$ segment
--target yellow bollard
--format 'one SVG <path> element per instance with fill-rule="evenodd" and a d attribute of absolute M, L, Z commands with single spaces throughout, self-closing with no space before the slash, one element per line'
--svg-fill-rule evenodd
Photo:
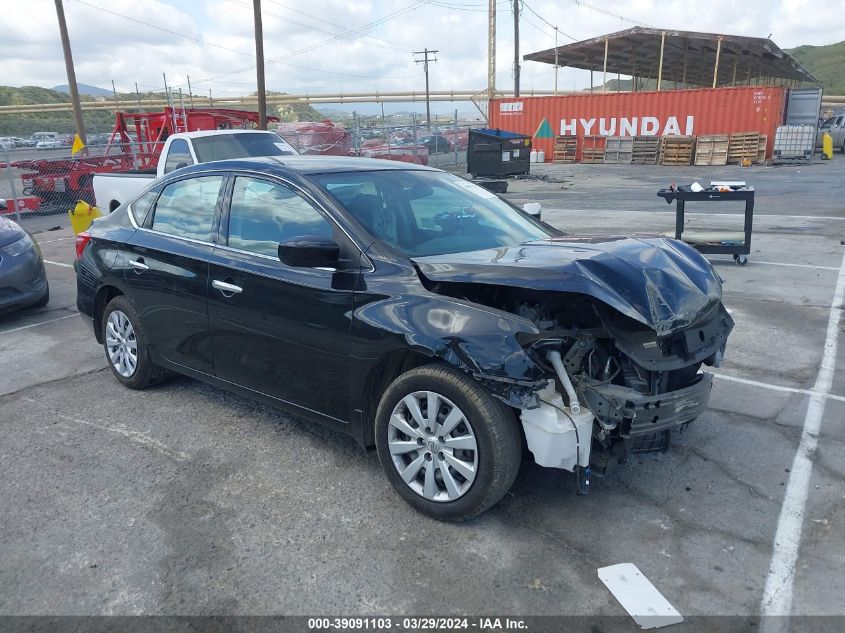
<path fill-rule="evenodd" d="M 822 145 L 821 158 L 824 160 L 831 160 L 833 156 L 833 141 L 832 137 L 829 132 L 824 132 L 822 135 Z"/>
<path fill-rule="evenodd" d="M 89 228 L 94 219 L 102 215 L 98 208 L 90 205 L 83 200 L 79 200 L 73 209 L 68 210 L 68 214 L 73 232 L 78 235 Z"/>

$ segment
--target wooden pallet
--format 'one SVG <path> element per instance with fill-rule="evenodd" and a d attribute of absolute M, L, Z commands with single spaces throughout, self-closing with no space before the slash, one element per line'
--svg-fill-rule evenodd
<path fill-rule="evenodd" d="M 630 137 L 612 136 L 606 138 L 604 161 L 605 164 L 632 164 L 632 159 L 634 142 L 634 138 Z"/>
<path fill-rule="evenodd" d="M 747 158 L 755 162 L 757 158 L 759 147 L 759 139 L 760 135 L 756 132 L 746 132 L 744 133 L 735 133 L 730 135 L 730 140 L 728 154 L 728 163 L 733 164 L 737 164 L 741 163 L 743 159 Z"/>
<path fill-rule="evenodd" d="M 633 140 L 631 164 L 653 165 L 657 163 L 660 147 L 660 138 L 653 136 L 636 136 Z"/>
<path fill-rule="evenodd" d="M 552 158 L 554 163 L 575 163 L 577 150 L 577 136 L 557 136 L 555 139 Z"/>
<path fill-rule="evenodd" d="M 766 160 L 766 152 L 768 139 L 768 135 L 758 135 L 758 149 L 756 158 L 755 163 L 764 163 Z"/>
<path fill-rule="evenodd" d="M 604 162 L 605 144 L 605 137 L 601 136 L 585 136 L 583 140 L 583 144 L 581 152 L 581 163 L 588 164 L 596 164 Z"/>
<path fill-rule="evenodd" d="M 729 135 L 704 135 L 697 138 L 696 143 L 694 164 L 705 166 L 719 166 L 727 164 L 730 139 Z"/>
<path fill-rule="evenodd" d="M 695 143 L 695 137 L 689 136 L 666 136 L 662 138 L 660 149 L 660 165 L 674 166 L 691 165 Z"/>

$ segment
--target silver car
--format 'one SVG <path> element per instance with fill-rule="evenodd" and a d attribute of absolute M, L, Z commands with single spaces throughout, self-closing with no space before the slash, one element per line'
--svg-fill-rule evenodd
<path fill-rule="evenodd" d="M 49 302 L 49 287 L 40 248 L 28 233 L 15 222 L 0 215 L 0 313 L 29 306 L 41 307 Z M 6 209 L 6 201 L 0 198 L 0 213 Z"/>

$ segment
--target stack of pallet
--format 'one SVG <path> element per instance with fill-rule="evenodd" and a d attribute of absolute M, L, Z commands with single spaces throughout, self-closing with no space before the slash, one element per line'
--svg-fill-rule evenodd
<path fill-rule="evenodd" d="M 729 135 L 704 135 L 697 138 L 694 163 L 695 165 L 704 166 L 721 166 L 727 164 L 730 139 Z"/>
<path fill-rule="evenodd" d="M 742 163 L 745 158 L 751 161 L 756 161 L 759 153 L 760 135 L 756 132 L 748 132 L 744 133 L 735 133 L 730 135 L 730 140 L 728 154 L 728 163 L 735 164 Z"/>
<path fill-rule="evenodd" d="M 673 166 L 690 165 L 692 161 L 693 153 L 695 142 L 695 137 L 689 136 L 667 136 L 662 138 L 660 149 L 660 165 Z"/>
<path fill-rule="evenodd" d="M 606 138 L 604 157 L 604 164 L 631 164 L 634 144 L 634 139 L 630 137 L 611 136 Z"/>
<path fill-rule="evenodd" d="M 577 146 L 577 136 L 572 136 L 562 135 L 555 138 L 553 153 L 553 163 L 574 163 L 576 160 Z"/>
<path fill-rule="evenodd" d="M 766 159 L 766 152 L 768 139 L 768 135 L 758 135 L 758 149 L 756 159 L 754 162 L 759 163 L 764 163 Z"/>
<path fill-rule="evenodd" d="M 581 162 L 587 164 L 603 163 L 605 150 L 605 137 L 601 136 L 585 136 L 583 140 L 583 145 L 581 153 Z"/>
<path fill-rule="evenodd" d="M 631 164 L 653 165 L 656 164 L 658 159 L 660 144 L 660 138 L 653 136 L 637 136 L 633 138 Z"/>

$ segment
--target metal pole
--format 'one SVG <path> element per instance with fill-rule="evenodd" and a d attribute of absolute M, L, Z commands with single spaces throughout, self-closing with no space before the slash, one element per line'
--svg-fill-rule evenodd
<path fill-rule="evenodd" d="M 168 106 L 171 108 L 171 117 L 173 128 L 175 133 L 177 125 L 176 123 L 175 112 L 173 108 L 172 96 L 168 87 L 166 79 L 166 75 L 167 74 L 163 73 L 163 77 Z"/>
<path fill-rule="evenodd" d="M 514 24 L 514 95 L 517 99 L 520 95 L 520 74 L 519 51 L 519 4 L 520 0 L 514 0 L 513 4 Z"/>
<path fill-rule="evenodd" d="M 604 60 L 604 66 L 603 87 L 602 92 L 606 92 L 607 74 L 607 63 L 608 53 L 609 39 L 605 37 Z"/>
<path fill-rule="evenodd" d="M 734 57 L 733 72 L 732 81 L 732 85 L 736 86 L 736 79 L 737 69 L 738 57 Z"/>
<path fill-rule="evenodd" d="M 189 92 L 189 96 L 190 106 L 193 110 L 194 107 L 193 98 L 189 75 L 187 75 L 187 83 Z"/>
<path fill-rule="evenodd" d="M 497 0 L 489 0 L 488 9 L 488 83 L 487 90 L 489 99 L 493 97 L 495 93 L 495 82 L 496 64 L 495 60 L 496 38 L 496 4 Z"/>
<path fill-rule="evenodd" d="M 555 27 L 555 63 L 554 86 L 554 93 L 556 97 L 558 90 L 558 63 L 559 59 L 558 46 L 558 29 L 559 28 Z"/>
<path fill-rule="evenodd" d="M 458 132 L 458 111 L 459 110 L 455 109 L 454 114 L 453 139 L 453 146 L 455 162 L 456 166 L 458 163 L 458 148 L 457 144 Z"/>
<path fill-rule="evenodd" d="M 685 44 L 684 52 L 683 63 L 682 84 L 686 87 L 687 64 L 688 49 Z"/>
<path fill-rule="evenodd" d="M 209 107 L 213 107 L 213 103 L 212 92 L 211 88 L 208 89 L 209 93 Z"/>
<path fill-rule="evenodd" d="M 658 70 L 657 87 L 657 91 L 661 91 L 663 65 L 664 59 L 665 36 L 665 32 L 662 32 L 661 36 L 660 55 L 659 65 Z"/>
<path fill-rule="evenodd" d="M 112 85 L 114 98 L 115 99 L 116 109 L 119 113 L 120 108 L 119 106 L 119 102 L 116 91 L 115 85 L 113 80 L 111 81 Z"/>
<path fill-rule="evenodd" d="M 263 130 L 267 130 L 266 107 L 265 73 L 264 64 L 263 39 L 263 29 L 261 13 L 261 0 L 253 0 L 256 59 L 257 94 L 259 115 L 259 129 Z"/>
<path fill-rule="evenodd" d="M 426 117 L 427 128 L 430 132 L 431 127 L 430 104 L 429 74 L 428 71 L 428 49 L 426 48 L 424 52 L 425 58 L 424 64 L 425 80 L 426 102 Z"/>
<path fill-rule="evenodd" d="M 722 40 L 720 36 L 717 41 L 717 45 L 716 58 L 714 66 L 712 89 L 717 87 L 718 75 L 719 63 Z"/>
<path fill-rule="evenodd" d="M 20 215 L 20 209 L 16 192 L 14 179 L 10 165 L 11 161 L 7 149 L 4 149 L 5 159 L 7 167 L 2 171 L 5 171 L 8 179 L 15 211 L 16 220 L 19 224 L 21 220 Z"/>
<path fill-rule="evenodd" d="M 136 95 L 139 113 L 142 109 L 141 104 L 141 98 L 140 93 L 138 89 L 138 85 L 136 81 L 135 83 Z"/>
<path fill-rule="evenodd" d="M 72 55 L 62 2 L 62 0 L 55 0 L 56 9 L 65 63 L 70 95 L 73 108 L 74 120 L 76 128 L 76 132 L 83 143 L 87 145 L 87 142 L 75 73 Z"/>

